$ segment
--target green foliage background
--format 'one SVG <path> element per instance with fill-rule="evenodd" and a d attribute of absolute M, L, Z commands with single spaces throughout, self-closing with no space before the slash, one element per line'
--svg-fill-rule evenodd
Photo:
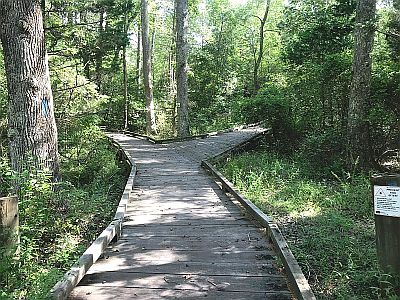
<path fill-rule="evenodd" d="M 260 90 L 254 90 L 253 73 L 259 45 L 259 19 L 265 11 L 266 0 L 250 0 L 238 6 L 228 0 L 190 0 L 189 57 L 189 93 L 191 133 L 196 134 L 257 122 L 273 129 L 272 152 L 241 158 L 226 167 L 226 171 L 237 184 L 249 193 L 250 197 L 269 213 L 273 213 L 287 228 L 286 232 L 302 265 L 312 276 L 314 286 L 323 299 L 369 299 L 391 297 L 400 284 L 377 270 L 373 247 L 370 208 L 365 202 L 368 174 L 358 174 L 345 164 L 348 103 L 352 71 L 353 37 L 356 0 L 306 0 L 272 1 L 264 33 L 264 52 L 259 73 Z M 46 40 L 56 112 L 63 179 L 56 190 L 52 189 L 47 173 L 29 169 L 23 174 L 14 174 L 9 167 L 7 132 L 7 93 L 3 54 L 0 48 L 0 196 L 6 195 L 16 175 L 24 183 L 21 198 L 21 249 L 19 260 L 3 261 L 0 265 L 0 298 L 16 298 L 42 299 L 46 291 L 110 219 L 124 181 L 125 167 L 115 160 L 115 154 L 98 126 L 119 130 L 124 128 L 125 100 L 123 95 L 122 48 L 127 45 L 128 83 L 128 130 L 141 133 L 145 131 L 145 107 L 138 53 L 139 0 L 45 0 Z M 400 167 L 398 150 L 400 146 L 400 49 L 398 13 L 389 2 L 379 6 L 373 55 L 372 94 L 369 105 L 368 119 L 373 157 L 378 171 L 398 171 Z M 159 137 L 174 136 L 175 100 L 174 80 L 175 58 L 173 23 L 174 5 L 172 0 L 150 0 L 150 29 L 153 39 L 153 79 Z M 320 240 L 330 248 L 329 236 L 337 235 L 344 241 L 328 254 L 340 253 L 328 263 L 326 253 L 306 253 L 304 249 L 315 248 Z M 355 246 L 369 250 L 345 254 L 344 250 Z M 321 228 L 313 236 L 309 234 L 310 228 Z M 128 31 L 123 30 L 127 21 Z"/>

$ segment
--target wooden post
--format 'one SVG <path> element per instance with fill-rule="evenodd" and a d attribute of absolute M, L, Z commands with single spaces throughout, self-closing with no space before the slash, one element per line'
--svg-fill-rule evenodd
<path fill-rule="evenodd" d="M 12 251 L 15 250 L 19 243 L 19 228 L 18 205 L 18 199 L 15 195 L 11 197 L 6 197 L 0 198 L 0 247 L 4 246 L 8 252 L 7 248 Z"/>
<path fill-rule="evenodd" d="M 378 175 L 373 175 L 371 180 L 374 205 L 375 224 L 376 234 L 376 242 L 379 264 L 384 271 L 391 272 L 400 273 L 400 198 L 400 174 L 376 174 Z"/>

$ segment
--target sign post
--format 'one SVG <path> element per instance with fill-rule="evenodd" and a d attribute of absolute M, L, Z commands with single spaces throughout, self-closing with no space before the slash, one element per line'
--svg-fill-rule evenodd
<path fill-rule="evenodd" d="M 376 237 L 376 244 L 379 264 L 384 271 L 391 272 L 400 273 L 400 174 L 378 174 L 371 177 L 374 208 L 375 223 Z"/>
<path fill-rule="evenodd" d="M 18 206 L 18 200 L 16 196 L 11 197 L 4 197 L 0 198 L 0 250 L 0 254 L 5 250 L 9 255 L 10 251 L 18 251 L 17 247 L 19 243 L 19 229 Z"/>

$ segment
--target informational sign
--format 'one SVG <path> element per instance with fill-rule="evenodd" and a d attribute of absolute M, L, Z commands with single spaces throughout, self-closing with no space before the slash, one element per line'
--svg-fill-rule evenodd
<path fill-rule="evenodd" d="M 374 211 L 376 215 L 388 216 L 395 217 L 400 217 L 400 187 L 396 186 L 378 186 L 374 185 Z"/>

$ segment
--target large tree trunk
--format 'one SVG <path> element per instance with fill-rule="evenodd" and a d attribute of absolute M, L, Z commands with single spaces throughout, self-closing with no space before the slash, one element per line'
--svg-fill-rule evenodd
<path fill-rule="evenodd" d="M 36 168 L 42 169 L 44 167 L 50 169 L 53 175 L 53 179 L 57 180 L 59 176 L 59 162 L 56 125 L 54 116 L 53 97 L 50 83 L 48 62 L 45 45 L 41 5 L 40 1 L 26 0 L 22 1 L 6 0 L 0 0 L 0 17 L 1 41 L 3 46 L 9 98 L 8 125 L 8 133 L 10 141 L 10 151 L 12 167 L 16 171 L 20 172 L 26 168 L 27 161 L 33 156 Z"/>
<path fill-rule="evenodd" d="M 153 92 L 152 79 L 151 54 L 151 47 L 149 39 L 149 28 L 148 9 L 148 5 L 147 0 L 141 0 L 141 16 L 142 38 L 143 66 L 144 86 L 145 95 L 146 99 L 146 130 L 147 134 L 155 134 L 157 131 L 155 115 L 154 106 Z"/>
<path fill-rule="evenodd" d="M 185 137 L 190 135 L 189 128 L 188 103 L 188 89 L 187 76 L 188 64 L 187 66 L 188 50 L 187 34 L 188 30 L 188 5 L 187 0 L 175 0 L 176 18 L 176 29 L 177 33 L 176 44 L 176 70 L 177 74 L 176 78 L 177 84 L 177 110 L 178 114 L 177 123 L 177 132 L 179 137 Z"/>
<path fill-rule="evenodd" d="M 257 93 L 260 88 L 259 75 L 259 71 L 261 64 L 263 56 L 264 44 L 264 30 L 265 24 L 269 13 L 270 5 L 270 1 L 272 0 L 267 0 L 266 8 L 264 14 L 263 19 L 259 18 L 260 22 L 259 35 L 259 48 L 258 55 L 255 61 L 254 66 L 253 76 L 254 86 L 254 95 L 257 94 Z"/>
<path fill-rule="evenodd" d="M 372 154 L 370 150 L 369 135 L 367 116 L 369 107 L 371 78 L 371 64 L 372 66 L 371 54 L 374 38 L 374 30 L 376 6 L 376 0 L 359 0 L 357 5 L 356 14 L 356 25 L 354 33 L 355 41 L 352 70 L 353 70 L 353 76 L 351 85 L 348 114 L 348 166 L 352 168 L 356 167 L 362 169 L 366 169 L 371 165 L 372 159 Z"/>

